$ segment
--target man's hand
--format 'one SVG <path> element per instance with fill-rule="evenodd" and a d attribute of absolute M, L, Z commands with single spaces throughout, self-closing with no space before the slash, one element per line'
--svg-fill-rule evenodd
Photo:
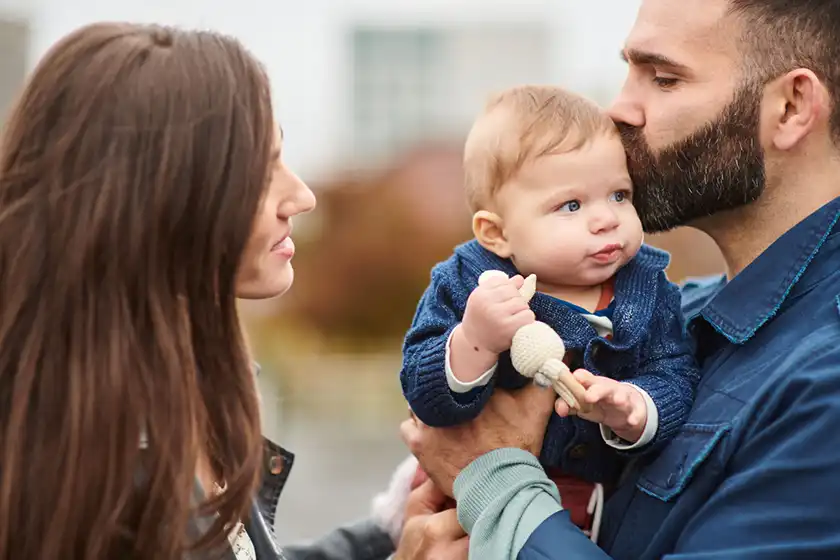
<path fill-rule="evenodd" d="M 509 349 L 514 335 L 519 328 L 535 321 L 535 316 L 528 303 L 519 291 L 525 281 L 520 275 L 508 278 L 503 273 L 482 278 L 469 297 L 466 306 L 463 320 L 460 327 L 465 338 L 476 350 L 498 354 Z"/>
<path fill-rule="evenodd" d="M 458 521 L 455 509 L 443 509 L 448 498 L 431 481 L 428 479 L 410 493 L 405 512 L 405 523 L 394 560 L 466 560 L 468 556 L 468 538 Z"/>
<path fill-rule="evenodd" d="M 478 457 L 496 449 L 512 447 L 525 450 L 535 455 L 539 455 L 548 421 L 557 396 L 553 389 L 530 385 L 522 389 L 512 392 L 497 390 L 479 416 L 469 423 L 445 428 L 429 428 L 413 415 L 401 425 L 402 436 L 410 450 L 418 459 L 428 476 L 450 497 L 454 481 L 460 471 Z"/>
<path fill-rule="evenodd" d="M 634 443 L 638 441 L 644 430 L 647 420 L 647 408 L 644 398 L 639 390 L 631 385 L 617 381 L 607 377 L 594 375 L 583 369 L 573 372 L 576 379 L 581 382 L 585 390 L 585 402 L 592 405 L 591 411 L 587 413 L 576 413 L 583 419 L 607 426 L 618 436 L 624 440 Z M 555 410 L 559 416 L 568 416 L 570 412 L 567 404 L 559 399 L 555 404 Z"/>

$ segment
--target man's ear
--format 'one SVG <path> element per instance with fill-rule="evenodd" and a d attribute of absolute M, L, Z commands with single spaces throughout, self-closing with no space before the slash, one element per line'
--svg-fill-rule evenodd
<path fill-rule="evenodd" d="M 492 212 L 482 210 L 475 213 L 472 221 L 472 225 L 474 236 L 483 247 L 500 257 L 506 259 L 511 257 L 512 255 L 508 241 L 505 236 L 502 217 Z"/>
<path fill-rule="evenodd" d="M 828 126 L 829 101 L 827 89 L 811 70 L 801 68 L 789 72 L 772 82 L 765 92 L 765 108 L 764 117 L 769 120 L 769 134 L 773 145 L 777 150 L 786 151 L 792 149 L 817 128 Z"/>

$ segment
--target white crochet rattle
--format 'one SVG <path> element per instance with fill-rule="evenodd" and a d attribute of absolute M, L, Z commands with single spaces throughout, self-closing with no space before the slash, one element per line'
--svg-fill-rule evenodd
<path fill-rule="evenodd" d="M 535 383 L 545 387 L 552 386 L 569 407 L 572 414 L 590 412 L 591 406 L 584 401 L 585 388 L 574 377 L 563 361 L 565 353 L 565 347 L 561 337 L 545 322 L 536 321 L 522 327 L 515 333 L 510 351 L 513 366 L 523 376 L 534 379 Z M 536 291 L 536 275 L 528 276 L 519 291 L 526 302 L 530 302 Z M 499 270 L 491 270 L 483 272 L 479 278 L 479 285 L 488 278 L 499 275 L 508 278 L 507 274 Z"/>

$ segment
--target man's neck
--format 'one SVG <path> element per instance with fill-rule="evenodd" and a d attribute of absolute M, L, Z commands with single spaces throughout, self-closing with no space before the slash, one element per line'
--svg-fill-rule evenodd
<path fill-rule="evenodd" d="M 820 167 L 812 165 L 800 167 L 795 174 L 775 181 L 774 185 L 769 184 L 765 192 L 758 201 L 741 208 L 721 213 L 697 222 L 693 226 L 707 233 L 715 242 L 721 251 L 727 266 L 727 277 L 731 279 L 742 271 L 781 236 L 819 208 L 840 195 L 840 161 L 831 161 Z"/>

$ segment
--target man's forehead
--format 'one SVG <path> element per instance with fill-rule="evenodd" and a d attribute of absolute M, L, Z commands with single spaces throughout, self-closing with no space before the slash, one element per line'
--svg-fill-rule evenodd
<path fill-rule="evenodd" d="M 626 49 L 634 51 L 658 54 L 679 60 L 681 58 L 693 58 L 706 52 L 719 52 L 734 45 L 733 41 L 723 41 L 722 38 L 732 38 L 734 18 L 727 16 L 730 0 L 642 0 L 636 21 L 626 41 Z M 680 61 L 687 64 L 689 60 Z"/>

